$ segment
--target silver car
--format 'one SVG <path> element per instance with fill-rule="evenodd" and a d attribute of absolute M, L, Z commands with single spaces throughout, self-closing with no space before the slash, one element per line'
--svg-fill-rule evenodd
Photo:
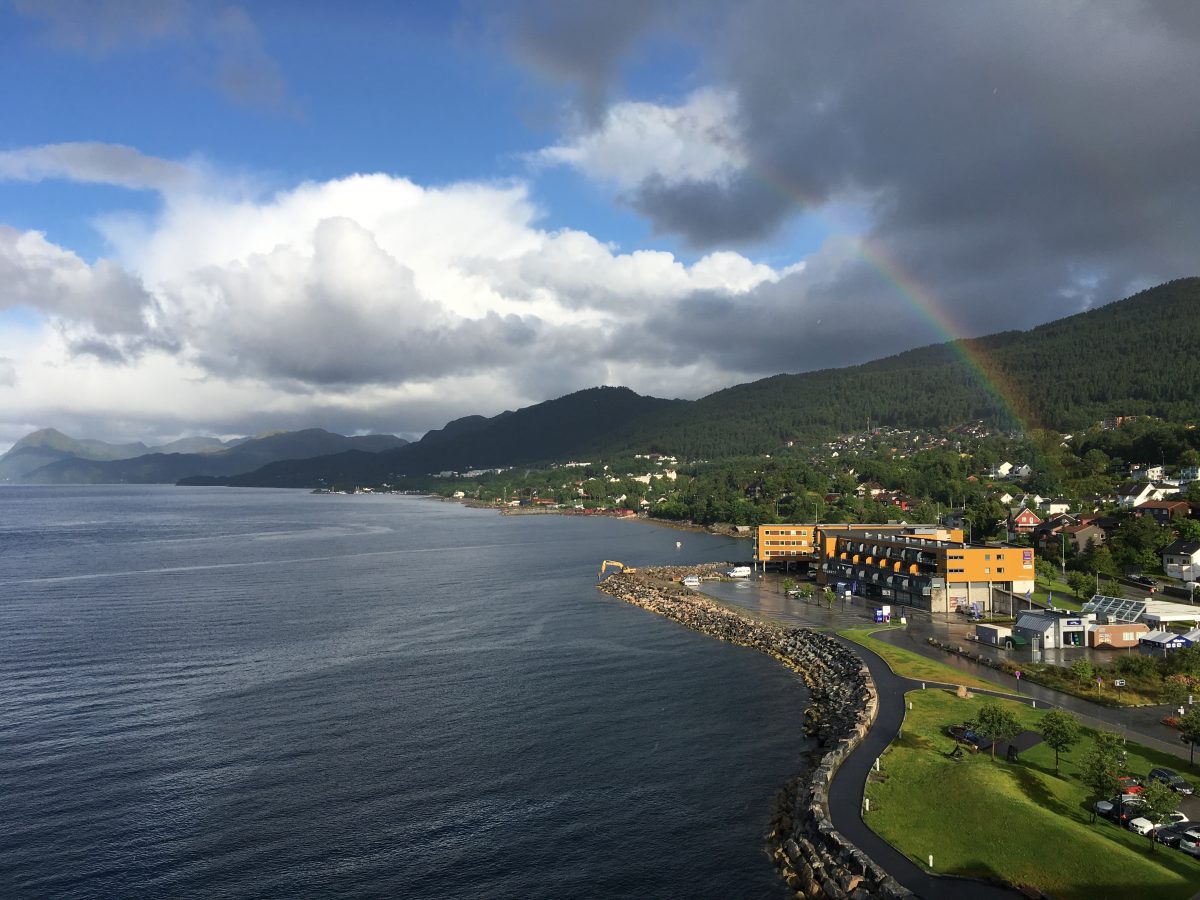
<path fill-rule="evenodd" d="M 1179 844 L 1179 849 L 1191 855 L 1200 857 L 1200 829 L 1188 829 L 1181 837 Z"/>

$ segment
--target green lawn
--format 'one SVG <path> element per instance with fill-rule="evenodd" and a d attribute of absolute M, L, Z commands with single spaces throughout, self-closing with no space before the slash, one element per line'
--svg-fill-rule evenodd
<path fill-rule="evenodd" d="M 1036 581 L 1033 597 L 1036 601 L 1047 605 L 1051 597 L 1056 608 L 1064 608 L 1074 610 L 1081 609 L 1082 604 L 1075 596 L 1069 585 L 1058 579 L 1047 581 L 1040 578 Z"/>
<path fill-rule="evenodd" d="M 982 698 L 960 699 L 947 689 L 912 691 L 902 735 L 882 756 L 880 776 L 873 775 L 866 788 L 872 810 L 864 818 L 874 830 L 924 867 L 933 853 L 935 872 L 981 877 L 999 875 L 1017 883 L 1032 885 L 1059 900 L 1091 900 L 1095 898 L 1190 898 L 1200 885 L 1200 861 L 1159 845 L 1151 855 L 1149 841 L 1099 818 L 1092 824 L 1088 790 L 1077 777 L 1075 762 L 1090 745 L 1090 731 L 1062 760 L 1062 777 L 1054 775 L 1054 752 L 1043 744 L 1026 751 L 1017 765 L 977 753 L 956 762 L 947 755 L 955 746 L 944 727 L 972 718 Z M 1130 772 L 1143 775 L 1154 765 L 1164 765 L 1186 772 L 1179 760 L 1131 743 L 1127 745 Z M 1032 731 L 1044 713 L 1019 702 L 999 701 L 1009 706 Z"/>
<path fill-rule="evenodd" d="M 874 638 L 871 634 L 885 629 L 873 625 L 866 628 L 853 628 L 841 630 L 837 633 L 873 651 L 883 658 L 897 675 L 935 683 L 946 683 L 971 687 L 1012 692 L 1013 688 L 979 678 L 939 662 L 929 659 L 909 650 L 897 647 Z"/>

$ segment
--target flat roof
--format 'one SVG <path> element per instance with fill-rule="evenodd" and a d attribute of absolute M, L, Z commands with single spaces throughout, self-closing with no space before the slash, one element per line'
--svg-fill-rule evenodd
<path fill-rule="evenodd" d="M 949 549 L 968 548 L 972 547 L 964 542 L 945 540 L 931 536 L 926 536 L 920 531 L 910 534 L 898 534 L 882 532 L 858 531 L 845 531 L 835 537 L 864 541 L 889 541 L 926 549 Z M 934 534 L 941 529 L 930 528 L 929 534 Z"/>

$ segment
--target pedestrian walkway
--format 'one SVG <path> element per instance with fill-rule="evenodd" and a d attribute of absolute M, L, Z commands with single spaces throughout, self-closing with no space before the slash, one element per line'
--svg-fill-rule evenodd
<path fill-rule="evenodd" d="M 927 640 L 932 631 L 919 622 L 911 622 L 907 628 L 881 631 L 874 636 L 887 643 L 945 664 L 959 671 L 1003 685 L 1007 682 L 1012 684 L 1010 694 L 1027 701 L 1037 701 L 1038 705 L 1071 711 L 1088 727 L 1117 732 L 1126 738 L 1184 760 L 1189 758 L 1190 748 L 1179 741 L 1177 731 L 1161 724 L 1161 718 L 1171 710 L 1162 706 L 1116 708 L 1103 706 L 1044 686 L 1017 679 L 1003 672 L 953 654 L 949 654 L 928 645 Z"/>
<path fill-rule="evenodd" d="M 864 788 L 868 774 L 875 761 L 895 738 L 903 722 L 906 692 L 921 687 L 921 682 L 896 676 L 879 656 L 858 644 L 837 638 L 862 658 L 875 682 L 879 703 L 876 721 L 860 744 L 847 758 L 835 775 L 828 796 L 830 818 L 835 828 L 904 886 L 926 900 L 958 900 L 965 897 L 1004 900 L 1023 896 L 1017 891 L 971 879 L 934 875 L 915 863 L 870 829 L 862 819 Z"/>

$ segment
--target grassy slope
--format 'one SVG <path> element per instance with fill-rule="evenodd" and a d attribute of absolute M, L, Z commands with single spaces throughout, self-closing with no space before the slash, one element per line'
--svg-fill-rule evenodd
<path fill-rule="evenodd" d="M 923 866 L 932 852 L 935 871 L 980 877 L 999 874 L 1014 882 L 1033 885 L 1059 900 L 1095 900 L 1099 898 L 1191 898 L 1200 883 L 1200 861 L 1161 846 L 1151 855 L 1148 840 L 1099 819 L 1092 825 L 1088 790 L 1077 777 L 1075 762 L 1089 746 L 1090 734 L 1062 759 L 1062 778 L 1054 775 L 1054 752 L 1043 744 L 1022 753 L 1022 763 L 1014 765 L 979 754 L 957 762 L 945 756 L 954 746 L 944 726 L 971 718 L 981 699 L 959 699 L 946 689 L 910 692 L 914 708 L 907 713 L 902 737 L 882 757 L 883 779 L 867 784 L 872 807 L 865 820 L 873 829 Z M 1156 764 L 1180 768 L 1178 760 L 1128 743 L 1130 771 L 1143 774 Z M 1019 703 L 1004 701 L 1033 731 L 1044 712 Z"/>
<path fill-rule="evenodd" d="M 885 660 L 895 673 L 902 676 L 935 683 L 946 683 L 971 687 L 1012 692 L 1012 688 L 984 680 L 902 648 L 895 647 L 870 636 L 874 632 L 881 630 L 877 625 L 864 629 L 843 629 L 839 634 L 873 651 Z"/>

